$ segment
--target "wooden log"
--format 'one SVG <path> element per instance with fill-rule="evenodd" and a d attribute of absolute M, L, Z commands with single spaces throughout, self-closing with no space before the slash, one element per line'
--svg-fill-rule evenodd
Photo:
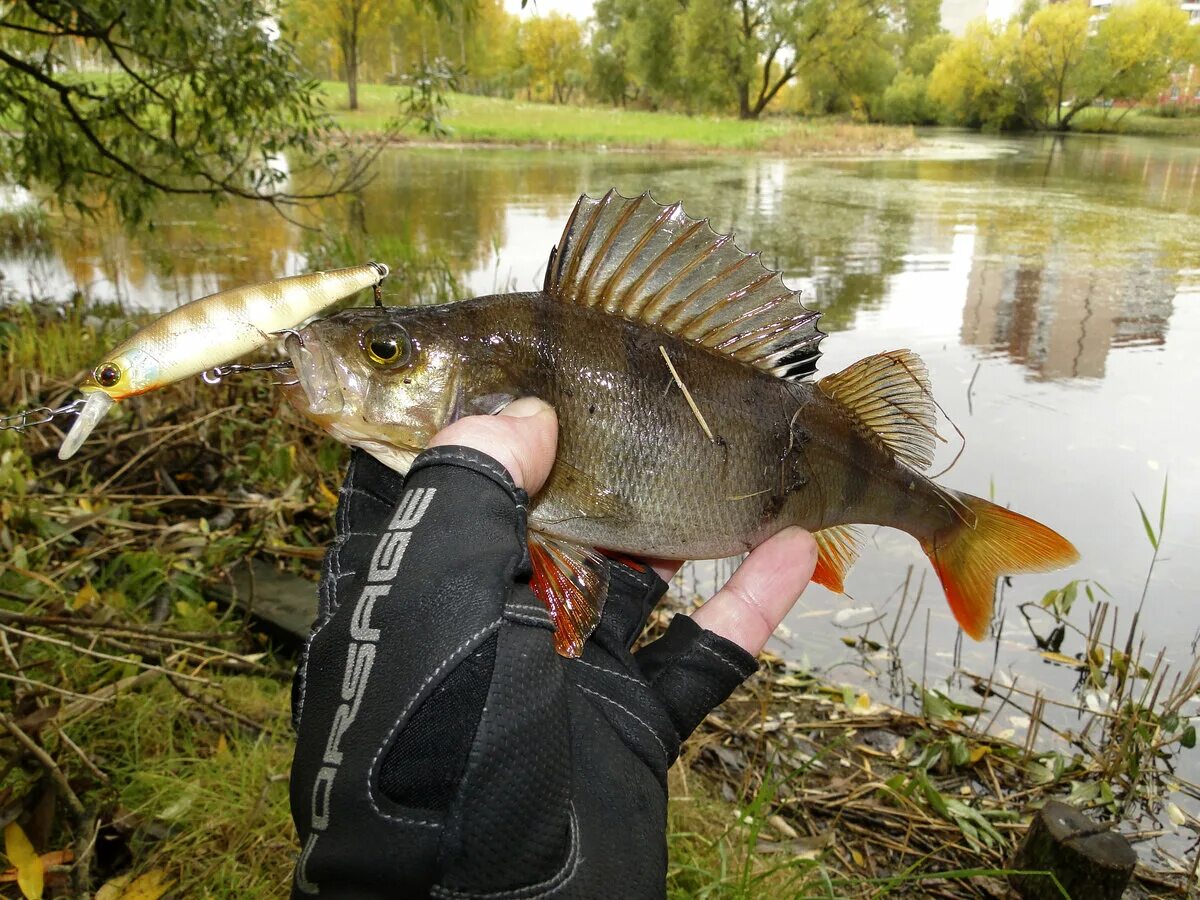
<path fill-rule="evenodd" d="M 252 559 L 231 568 L 231 577 L 236 590 L 231 591 L 221 586 L 213 591 L 218 598 L 230 600 L 256 617 L 301 640 L 306 639 L 316 616 L 317 604 L 317 586 L 312 582 L 295 575 L 276 572 L 272 566 L 257 559 Z"/>
<path fill-rule="evenodd" d="M 1072 900 L 1119 900 L 1136 866 L 1136 855 L 1126 838 L 1095 822 L 1073 807 L 1051 799 L 1035 815 L 1025 838 L 1013 859 L 1012 868 L 1017 870 L 1051 872 L 1059 883 L 1045 875 L 1010 875 L 1009 880 L 1018 895 L 1026 900 L 1063 900 L 1061 886 Z"/>

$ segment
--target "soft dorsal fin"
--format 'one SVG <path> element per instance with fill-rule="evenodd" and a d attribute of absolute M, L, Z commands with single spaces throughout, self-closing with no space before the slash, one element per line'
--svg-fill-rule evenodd
<path fill-rule="evenodd" d="M 688 218 L 679 203 L 663 207 L 647 193 L 628 199 L 611 190 L 600 199 L 581 196 L 548 263 L 543 291 L 550 296 L 651 325 L 784 378 L 805 378 L 815 370 L 819 342 L 825 335 L 815 327 L 819 313 L 803 308 L 798 293 L 786 287 L 780 274 L 763 266 L 757 253 L 746 254 L 735 246 L 731 235 L 716 234 L 705 219 Z"/>
<path fill-rule="evenodd" d="M 933 461 L 935 440 L 943 440 L 936 430 L 936 408 L 930 390 L 926 366 L 916 354 L 905 348 L 867 357 L 836 373 L 821 379 L 817 384 L 823 393 L 838 402 L 861 423 L 872 431 L 904 462 L 920 470 L 926 470 Z"/>

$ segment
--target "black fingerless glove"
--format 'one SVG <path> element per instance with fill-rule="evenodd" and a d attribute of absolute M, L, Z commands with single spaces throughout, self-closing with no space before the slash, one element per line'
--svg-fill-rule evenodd
<path fill-rule="evenodd" d="M 440 447 L 421 454 L 404 480 L 364 453 L 355 451 L 337 510 L 338 537 L 326 557 L 317 620 L 295 681 L 294 716 L 299 738 L 291 778 L 291 803 L 302 846 L 292 896 L 363 897 L 660 897 L 666 892 L 666 774 L 684 739 L 757 665 L 752 655 L 679 614 L 663 637 L 632 656 L 629 649 L 666 586 L 655 574 L 612 563 L 609 596 L 601 623 L 578 660 L 554 653 L 550 618 L 529 589 L 530 565 L 525 541 L 527 496 L 494 459 L 467 448 Z"/>

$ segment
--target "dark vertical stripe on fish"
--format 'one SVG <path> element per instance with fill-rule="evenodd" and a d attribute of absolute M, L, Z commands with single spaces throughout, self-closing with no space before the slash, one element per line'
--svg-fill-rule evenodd
<path fill-rule="evenodd" d="M 846 510 L 857 510 L 869 491 L 867 473 L 871 471 L 875 456 L 869 443 L 860 435 L 855 434 L 846 442 L 849 459 L 849 464 L 843 472 L 841 507 Z"/>

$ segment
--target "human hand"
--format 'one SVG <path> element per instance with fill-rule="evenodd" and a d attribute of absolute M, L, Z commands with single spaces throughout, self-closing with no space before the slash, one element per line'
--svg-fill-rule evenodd
<path fill-rule="evenodd" d="M 338 538 L 326 559 L 318 621 L 298 674 L 295 709 L 299 735 L 292 781 L 293 814 L 304 846 L 294 885 L 298 897 L 318 887 L 325 896 L 543 896 L 659 896 L 664 892 L 666 775 L 683 738 L 757 666 L 753 658 L 808 582 L 816 557 L 811 536 L 790 528 L 755 549 L 726 586 L 691 617 L 677 615 L 663 637 L 632 655 L 629 650 L 678 563 L 655 562 L 652 572 L 612 563 L 605 615 L 578 660 L 554 654 L 551 622 L 529 590 L 524 502 L 545 480 L 553 462 L 557 423 L 550 408 L 531 398 L 518 401 L 496 416 L 463 418 L 438 434 L 405 479 L 356 451 L 338 506 Z"/>

